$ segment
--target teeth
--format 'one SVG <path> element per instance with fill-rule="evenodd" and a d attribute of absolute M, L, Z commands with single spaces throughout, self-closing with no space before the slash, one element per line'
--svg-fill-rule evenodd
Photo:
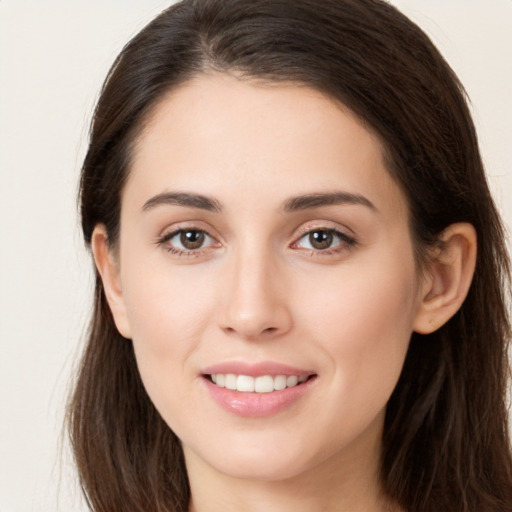
<path fill-rule="evenodd" d="M 236 390 L 237 388 L 237 376 L 233 374 L 226 374 L 225 377 L 225 387 L 228 389 L 232 390 Z"/>
<path fill-rule="evenodd" d="M 277 390 L 281 390 L 286 388 L 287 386 L 287 380 L 286 376 L 281 375 L 274 377 L 274 389 Z"/>
<path fill-rule="evenodd" d="M 288 376 L 287 379 L 287 387 L 292 387 L 297 385 L 298 381 L 298 377 L 296 376 Z"/>
<path fill-rule="evenodd" d="M 248 392 L 254 392 L 255 390 L 255 379 L 251 377 L 243 375 L 238 375 L 236 383 L 236 387 L 237 391 Z"/>
<path fill-rule="evenodd" d="M 293 387 L 306 381 L 308 376 L 290 376 L 280 375 L 274 376 L 268 375 L 255 377 L 243 375 L 227 374 L 213 374 L 210 376 L 213 383 L 220 387 L 224 387 L 228 389 L 243 392 L 270 393 L 270 392 L 282 390 L 288 387 Z"/>
<path fill-rule="evenodd" d="M 268 393 L 274 391 L 274 378 L 269 375 L 264 376 L 260 376 L 253 379 L 255 383 L 254 387 L 256 392 L 261 393 Z"/>

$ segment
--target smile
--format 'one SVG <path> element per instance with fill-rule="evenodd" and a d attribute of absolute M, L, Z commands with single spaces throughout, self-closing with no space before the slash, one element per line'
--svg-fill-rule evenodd
<path fill-rule="evenodd" d="M 226 374 L 219 373 L 209 375 L 212 382 L 218 387 L 240 392 L 259 393 L 270 393 L 275 391 L 279 391 L 296 386 L 306 381 L 309 376 L 305 375 L 298 376 L 296 375 L 264 375 L 255 377 L 246 375 Z"/>
<path fill-rule="evenodd" d="M 265 417 L 283 412 L 303 399 L 304 395 L 310 395 L 318 379 L 318 375 L 314 373 L 297 372 L 293 374 L 275 373 L 259 372 L 255 375 L 249 375 L 245 373 L 257 373 L 254 369 L 247 368 L 247 372 L 241 373 L 222 373 L 218 370 L 214 372 L 203 373 L 201 380 L 204 384 L 208 395 L 223 409 L 232 414 L 244 417 Z"/>
<path fill-rule="evenodd" d="M 313 389 L 317 387 L 318 373 L 311 368 L 298 367 L 271 361 L 251 362 L 228 360 L 202 369 L 199 375 L 207 395 L 223 409 L 232 414 L 244 417 L 265 417 L 283 412 L 298 402 L 303 401 L 303 397 L 311 395 Z"/>

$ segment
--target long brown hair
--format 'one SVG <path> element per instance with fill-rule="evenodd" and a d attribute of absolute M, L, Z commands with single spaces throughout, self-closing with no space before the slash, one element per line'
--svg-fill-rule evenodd
<path fill-rule="evenodd" d="M 186 0 L 167 9 L 128 43 L 114 63 L 102 89 L 92 123 L 89 148 L 82 168 L 80 196 L 83 234 L 88 245 L 95 225 L 105 224 L 111 246 L 117 244 L 122 190 L 129 170 L 133 147 L 149 113 L 168 91 L 207 70 L 237 72 L 237 76 L 271 82 L 290 81 L 312 87 L 343 103 L 360 117 L 381 140 L 386 151 L 388 168 L 407 196 L 411 213 L 411 230 L 419 260 L 445 227 L 456 222 L 470 222 L 476 229 L 479 247 L 474 279 L 467 298 L 459 311 L 446 325 L 430 335 L 413 334 L 402 374 L 388 405 L 383 437 L 381 483 L 389 497 L 410 512 L 512 512 L 512 455 L 507 429 L 506 387 L 508 380 L 507 347 L 511 332 L 506 303 L 510 282 L 510 270 L 501 221 L 488 191 L 475 132 L 461 83 L 423 32 L 396 9 L 380 0 Z M 94 512 L 142 511 L 175 512 L 187 510 L 190 492 L 180 443 L 155 410 L 141 383 L 131 343 L 117 333 L 97 274 L 94 310 L 87 343 L 69 409 L 69 430 L 84 493 Z"/>

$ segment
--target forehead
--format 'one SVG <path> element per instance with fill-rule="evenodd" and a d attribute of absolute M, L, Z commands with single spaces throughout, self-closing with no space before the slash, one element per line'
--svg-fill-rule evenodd
<path fill-rule="evenodd" d="M 128 184 L 132 183 L 140 198 L 162 192 L 164 188 L 192 189 L 221 198 L 228 184 L 236 186 L 236 196 L 240 200 L 257 192 L 264 192 L 268 201 L 279 194 L 295 195 L 341 188 L 352 193 L 374 193 L 376 188 L 395 199 L 403 200 L 385 165 L 382 144 L 351 111 L 318 91 L 295 84 L 271 84 L 239 79 L 230 75 L 212 73 L 199 76 L 167 94 L 154 108 L 136 144 Z"/>

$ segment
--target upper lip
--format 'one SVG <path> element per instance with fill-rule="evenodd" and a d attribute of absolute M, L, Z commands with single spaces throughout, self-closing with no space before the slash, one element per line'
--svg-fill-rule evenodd
<path fill-rule="evenodd" d="M 207 367 L 201 370 L 201 374 L 205 375 L 220 374 L 228 374 L 243 375 L 255 377 L 267 375 L 272 375 L 299 376 L 297 377 L 313 375 L 315 372 L 283 364 L 277 362 L 267 361 L 255 363 L 251 363 L 240 361 L 225 361 Z"/>

